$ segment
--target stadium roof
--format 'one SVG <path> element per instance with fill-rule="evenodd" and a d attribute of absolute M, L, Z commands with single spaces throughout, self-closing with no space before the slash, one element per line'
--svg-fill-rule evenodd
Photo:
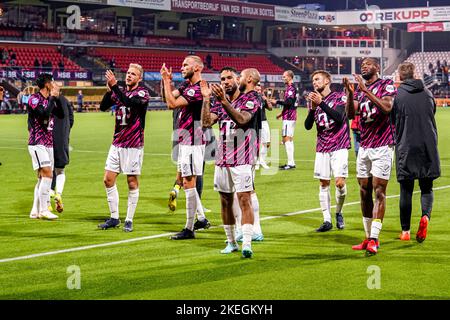
<path fill-rule="evenodd" d="M 427 0 L 396 0 L 395 2 L 391 0 L 348 0 L 348 9 L 364 9 L 366 5 L 376 5 L 383 9 L 384 8 L 416 7 L 427 7 Z M 305 4 L 311 4 L 316 3 L 324 5 L 326 10 L 346 10 L 347 1 L 343 0 L 338 1 L 334 0 L 263 0 L 251 0 L 248 2 L 253 2 L 270 4 L 274 4 L 275 1 L 277 5 L 291 6 L 295 6 Z M 429 6 L 446 6 L 450 5 L 450 0 L 429 0 Z"/>

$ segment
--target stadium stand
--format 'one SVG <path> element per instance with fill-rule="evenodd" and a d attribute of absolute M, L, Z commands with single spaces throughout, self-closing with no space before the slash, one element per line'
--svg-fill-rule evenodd
<path fill-rule="evenodd" d="M 131 60 L 132 61 L 141 64 L 146 71 L 159 71 L 164 62 L 175 70 L 180 67 L 186 54 L 186 51 L 174 51 L 148 50 L 140 49 L 131 51 L 128 49 L 102 48 L 95 48 L 93 54 L 107 62 L 114 58 L 118 69 L 125 72 Z M 284 70 L 276 65 L 269 59 L 267 55 L 247 54 L 241 54 L 236 56 L 232 55 L 224 56 L 218 53 L 210 53 L 212 60 L 212 70 L 204 70 L 212 72 L 220 70 L 222 67 L 231 65 L 240 70 L 251 67 L 257 68 L 261 73 L 270 74 L 280 74 Z M 197 52 L 196 54 L 205 60 L 207 52 Z"/>
<path fill-rule="evenodd" d="M 78 71 L 83 69 L 68 58 L 63 56 L 58 50 L 57 46 L 35 45 L 27 45 L 5 44 L 0 44 L 0 50 L 3 52 L 5 49 L 8 53 L 8 57 L 3 62 L 0 56 L 0 67 L 7 67 L 11 66 L 11 56 L 9 53 L 9 49 L 16 53 L 16 59 L 15 66 L 19 66 L 27 68 L 34 68 L 34 62 L 36 58 L 37 58 L 41 64 L 44 59 L 51 62 L 53 69 L 58 69 L 58 65 L 62 58 L 64 65 L 64 69 Z"/>

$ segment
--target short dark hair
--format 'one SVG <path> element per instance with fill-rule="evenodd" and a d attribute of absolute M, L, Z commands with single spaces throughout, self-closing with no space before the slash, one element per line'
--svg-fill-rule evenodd
<path fill-rule="evenodd" d="M 377 66 L 380 67 L 380 63 L 378 59 L 376 58 L 371 57 L 368 57 L 364 58 L 361 62 L 361 63 L 367 60 L 370 61 Z"/>
<path fill-rule="evenodd" d="M 414 79 L 415 67 L 415 65 L 409 62 L 405 62 L 401 64 L 400 64 L 398 68 L 398 72 L 400 77 L 401 82 L 402 81 L 410 79 Z"/>
<path fill-rule="evenodd" d="M 40 88 L 38 89 L 42 89 L 45 87 L 46 83 L 54 81 L 53 80 L 53 76 L 51 74 L 43 73 L 39 74 L 39 75 L 36 80 L 36 85 Z"/>
<path fill-rule="evenodd" d="M 222 68 L 219 73 L 222 73 L 224 71 L 229 71 L 235 73 L 237 76 L 238 74 L 238 73 L 236 69 L 232 67 L 228 66 L 226 66 Z"/>

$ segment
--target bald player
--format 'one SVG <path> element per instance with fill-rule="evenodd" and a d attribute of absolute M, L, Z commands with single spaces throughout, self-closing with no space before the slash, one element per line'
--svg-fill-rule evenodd
<path fill-rule="evenodd" d="M 246 69 L 241 72 L 239 80 L 239 89 L 231 97 L 226 95 L 227 87 L 215 84 L 209 88 L 205 80 L 201 83 L 203 98 L 202 124 L 206 127 L 218 122 L 220 131 L 214 181 L 215 190 L 220 193 L 222 218 L 227 239 L 227 247 L 220 252 L 227 254 L 239 250 L 235 235 L 235 219 L 233 211 L 234 193 L 236 192 L 240 208 L 242 212 L 242 231 L 243 235 L 242 254 L 243 258 L 251 258 L 253 254 L 251 245 L 253 232 L 254 214 L 251 198 L 251 194 L 254 189 L 254 172 L 259 150 L 259 142 L 258 131 L 261 125 L 259 114 L 261 107 L 261 96 L 254 90 L 260 80 L 260 75 L 257 69 Z M 216 102 L 211 111 L 210 100 L 211 93 L 215 96 Z M 233 77 L 232 71 L 228 71 L 231 77 Z M 226 75 L 222 72 L 221 77 Z"/>
<path fill-rule="evenodd" d="M 392 80 L 384 80 L 379 77 L 380 66 L 377 60 L 372 58 L 365 58 L 361 65 L 361 75 L 353 75 L 358 85 L 357 91 L 347 77 L 343 81 L 347 95 L 346 111 L 349 119 L 353 119 L 356 114 L 360 114 L 361 141 L 357 159 L 357 176 L 360 187 L 361 208 L 363 215 L 363 223 L 366 237 L 361 244 L 353 246 L 352 250 L 366 250 L 366 255 L 373 255 L 377 253 L 379 245 L 379 237 L 386 208 L 386 191 L 392 169 L 395 138 L 395 129 L 390 119 L 390 113 L 392 109 L 394 97 L 397 91 Z M 371 197 L 375 191 L 375 204 Z"/>
<path fill-rule="evenodd" d="M 168 108 L 172 110 L 179 108 L 177 133 L 179 141 L 178 168 L 178 176 L 177 181 L 181 176 L 186 197 L 186 223 L 184 229 L 170 238 L 173 240 L 182 240 L 195 238 L 194 227 L 194 223 L 196 212 L 198 212 L 199 219 L 204 218 L 201 222 L 203 228 L 209 227 L 209 223 L 204 217 L 203 206 L 199 195 L 196 189 L 196 178 L 203 175 L 203 164 L 205 152 L 205 140 L 203 136 L 203 129 L 200 121 L 203 98 L 200 87 L 201 75 L 204 66 L 200 57 L 191 55 L 184 59 L 181 69 L 182 77 L 187 80 L 182 84 L 178 90 L 172 91 L 171 85 L 172 73 L 164 64 L 161 69 L 161 73 L 163 84 L 164 95 Z"/>

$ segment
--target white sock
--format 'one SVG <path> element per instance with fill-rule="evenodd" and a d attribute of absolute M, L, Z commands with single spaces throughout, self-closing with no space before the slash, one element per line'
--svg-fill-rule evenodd
<path fill-rule="evenodd" d="M 251 242 L 253 233 L 253 225 L 251 224 L 244 224 L 243 226 L 242 224 L 243 242 L 242 247 L 251 246 Z"/>
<path fill-rule="evenodd" d="M 195 194 L 197 203 L 197 207 L 196 211 L 197 215 L 197 219 L 200 221 L 204 221 L 206 218 L 205 214 L 204 213 L 203 206 L 200 197 L 196 188 L 195 189 Z"/>
<path fill-rule="evenodd" d="M 193 231 L 193 228 L 195 216 L 197 209 L 196 189 L 194 188 L 190 188 L 192 189 L 185 189 L 186 201 L 186 221 L 185 228 L 190 230 Z"/>
<path fill-rule="evenodd" d="M 344 202 L 346 197 L 347 191 L 346 185 L 343 186 L 345 187 L 340 188 L 336 187 L 335 193 L 336 205 L 336 213 L 342 213 L 342 210 Z"/>
<path fill-rule="evenodd" d="M 254 234 L 261 234 L 262 232 L 260 222 L 260 217 L 259 213 L 260 209 L 259 205 L 259 201 L 256 193 L 252 193 L 251 196 L 251 200 L 254 213 L 254 219 L 253 230 Z"/>
<path fill-rule="evenodd" d="M 268 152 L 268 148 L 267 148 L 266 144 L 262 143 L 264 144 L 261 144 L 260 157 L 260 163 L 265 164 L 266 164 L 266 157 Z"/>
<path fill-rule="evenodd" d="M 287 141 L 285 144 L 286 151 L 288 160 L 288 162 L 287 164 L 291 166 L 295 166 L 294 155 L 294 146 L 293 141 Z"/>
<path fill-rule="evenodd" d="M 332 222 L 331 215 L 331 198 L 329 185 L 328 187 L 324 187 L 320 186 L 319 198 L 322 211 L 323 215 L 323 220 L 331 223 Z"/>
<path fill-rule="evenodd" d="M 224 228 L 228 243 L 234 243 L 236 242 L 235 233 L 235 225 L 224 225 Z"/>
<path fill-rule="evenodd" d="M 382 227 L 382 223 L 380 219 L 373 219 L 371 227 L 370 236 L 370 238 L 377 239 L 379 238 L 379 235 L 381 231 Z"/>
<path fill-rule="evenodd" d="M 31 212 L 34 213 L 39 213 L 39 188 L 41 180 L 42 179 L 38 179 L 38 180 L 35 186 L 34 191 L 34 195 L 33 204 Z"/>
<path fill-rule="evenodd" d="M 63 173 L 57 175 L 56 178 L 56 192 L 61 195 L 63 192 L 64 187 L 66 178 L 64 171 Z"/>
<path fill-rule="evenodd" d="M 371 229 L 372 223 L 372 218 L 368 218 L 363 216 L 363 223 L 366 236 L 367 239 L 370 238 Z"/>
<path fill-rule="evenodd" d="M 110 214 L 111 218 L 118 219 L 119 219 L 119 196 L 118 192 L 117 187 L 115 184 L 114 186 L 110 188 L 106 188 L 108 207 L 109 205 Z"/>
<path fill-rule="evenodd" d="M 130 190 L 128 194 L 128 207 L 127 212 L 126 221 L 133 221 L 133 220 L 138 202 L 139 196 L 139 189 L 134 189 L 136 190 Z"/>
<path fill-rule="evenodd" d="M 233 204 L 232 208 L 235 219 L 236 231 L 238 233 L 242 233 L 242 229 L 241 222 L 242 212 L 240 207 L 239 202 L 236 191 L 234 194 L 233 200 Z"/>
<path fill-rule="evenodd" d="M 39 192 L 39 212 L 43 212 L 48 211 L 48 204 L 50 201 L 50 194 L 49 192 L 51 188 L 52 178 L 48 178 L 44 177 L 41 180 L 39 187 L 38 194 Z"/>

